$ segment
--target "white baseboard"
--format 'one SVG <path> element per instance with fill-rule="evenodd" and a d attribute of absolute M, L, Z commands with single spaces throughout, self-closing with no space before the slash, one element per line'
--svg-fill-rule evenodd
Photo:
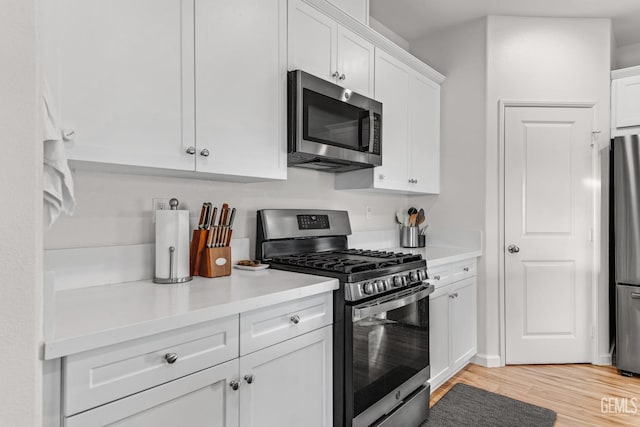
<path fill-rule="evenodd" d="M 612 365 L 612 355 L 611 353 L 607 353 L 605 354 L 601 354 L 597 357 L 598 358 L 591 363 L 594 365 L 603 366 L 607 366 Z"/>
<path fill-rule="evenodd" d="M 501 362 L 500 356 L 496 355 L 477 354 L 471 359 L 471 363 L 490 368 L 499 367 L 503 366 Z"/>

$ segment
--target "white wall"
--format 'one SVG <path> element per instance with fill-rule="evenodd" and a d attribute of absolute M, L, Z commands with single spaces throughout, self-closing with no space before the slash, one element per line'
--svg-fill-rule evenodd
<path fill-rule="evenodd" d="M 203 201 L 210 201 L 220 206 L 224 201 L 238 209 L 234 225 L 234 237 L 250 237 L 254 243 L 256 223 L 256 210 L 264 208 L 312 208 L 345 209 L 349 211 L 353 231 L 386 230 L 394 227 L 394 212 L 407 206 L 407 197 L 400 195 L 376 194 L 369 192 L 334 191 L 334 174 L 296 168 L 290 168 L 288 181 L 244 184 L 154 176 L 111 174 L 80 170 L 74 172 L 77 206 L 74 217 L 62 217 L 45 236 L 46 249 L 148 243 L 155 241 L 151 210 L 153 197 L 178 198 L 183 206 L 191 210 L 192 224 L 196 222 Z M 371 207 L 371 218 L 366 220 L 366 206 Z"/>
<path fill-rule="evenodd" d="M 634 44 L 618 47 L 615 52 L 615 56 L 616 62 L 613 68 L 616 69 L 625 68 L 635 66 L 640 66 L 640 43 Z"/>
<path fill-rule="evenodd" d="M 487 353 L 499 354 L 499 315 L 498 260 L 502 247 L 499 241 L 498 146 L 498 100 L 525 100 L 596 101 L 598 105 L 598 122 L 601 141 L 609 141 L 609 83 L 611 38 L 611 22 L 605 19 L 572 19 L 501 17 L 488 17 L 487 48 L 487 102 L 486 199 L 485 253 L 486 271 L 486 307 Z"/>
<path fill-rule="evenodd" d="M 387 38 L 402 48 L 408 51 L 410 50 L 410 44 L 407 40 L 403 38 L 383 24 L 374 18 L 375 17 L 369 16 L 369 26 L 373 29 Z M 428 64 L 432 66 L 434 64 Z"/>
<path fill-rule="evenodd" d="M 483 230 L 485 225 L 485 193 L 486 105 L 486 17 L 435 34 L 411 44 L 411 53 L 442 72 L 447 78 L 442 86 L 441 105 L 441 195 L 413 198 L 410 202 L 429 207 L 427 214 L 430 225 L 437 229 L 455 227 Z M 478 280 L 478 320 L 478 349 L 480 354 L 486 353 L 485 307 L 484 258 L 480 258 Z"/>
<path fill-rule="evenodd" d="M 42 365 L 39 359 L 39 345 L 41 341 L 42 233 L 41 186 L 42 152 L 41 144 L 37 142 L 38 120 L 36 54 L 35 5 L 33 0 L 9 0 L 3 2 L 0 17 L 0 51 L 2 55 L 0 70 L 0 129 L 3 153 L 0 157 L 0 193 L 3 203 L 0 213 L 0 270 L 2 274 L 0 286 L 0 346 L 3 350 L 0 367 L 0 426 L 37 426 L 41 424 Z"/>

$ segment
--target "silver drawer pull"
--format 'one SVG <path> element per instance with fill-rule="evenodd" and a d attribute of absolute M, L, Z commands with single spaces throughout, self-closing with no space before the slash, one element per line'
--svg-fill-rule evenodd
<path fill-rule="evenodd" d="M 253 374 L 249 374 L 244 376 L 244 380 L 249 384 L 252 384 L 255 378 Z"/>
<path fill-rule="evenodd" d="M 440 275 L 436 275 L 432 278 L 434 278 L 434 280 L 439 280 L 441 279 Z"/>
<path fill-rule="evenodd" d="M 469 272 L 469 267 L 465 267 L 464 266 L 463 271 L 468 272 Z"/>
<path fill-rule="evenodd" d="M 169 364 L 171 364 L 175 363 L 178 359 L 178 355 L 175 353 L 166 353 L 164 357 L 165 361 Z"/>
<path fill-rule="evenodd" d="M 455 297 L 455 295 L 454 294 L 450 294 L 449 297 L 450 299 L 454 299 Z"/>
<path fill-rule="evenodd" d="M 633 292 L 632 294 L 631 292 L 631 298 L 634 299 L 640 299 L 640 293 Z"/>
<path fill-rule="evenodd" d="M 290 320 L 293 324 L 297 325 L 300 321 L 300 316 L 296 314 L 297 315 L 291 316 Z"/>
<path fill-rule="evenodd" d="M 234 380 L 230 382 L 229 385 L 234 391 L 238 390 L 239 386 L 239 382 L 235 380 Z"/>

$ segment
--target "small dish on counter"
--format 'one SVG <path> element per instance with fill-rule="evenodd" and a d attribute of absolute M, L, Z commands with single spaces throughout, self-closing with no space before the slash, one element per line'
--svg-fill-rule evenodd
<path fill-rule="evenodd" d="M 269 268 L 269 264 L 263 264 L 258 261 L 250 260 L 242 260 L 235 263 L 233 267 L 241 270 L 252 271 L 260 271 Z"/>

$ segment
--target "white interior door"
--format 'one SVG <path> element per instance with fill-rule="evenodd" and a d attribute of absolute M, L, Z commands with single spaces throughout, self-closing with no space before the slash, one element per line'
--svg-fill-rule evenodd
<path fill-rule="evenodd" d="M 593 112 L 591 108 L 506 107 L 505 118 L 505 285 L 506 364 L 555 363 L 590 362 L 590 337 L 591 321 L 590 301 L 592 258 L 591 234 L 592 230 L 591 137 Z"/>

